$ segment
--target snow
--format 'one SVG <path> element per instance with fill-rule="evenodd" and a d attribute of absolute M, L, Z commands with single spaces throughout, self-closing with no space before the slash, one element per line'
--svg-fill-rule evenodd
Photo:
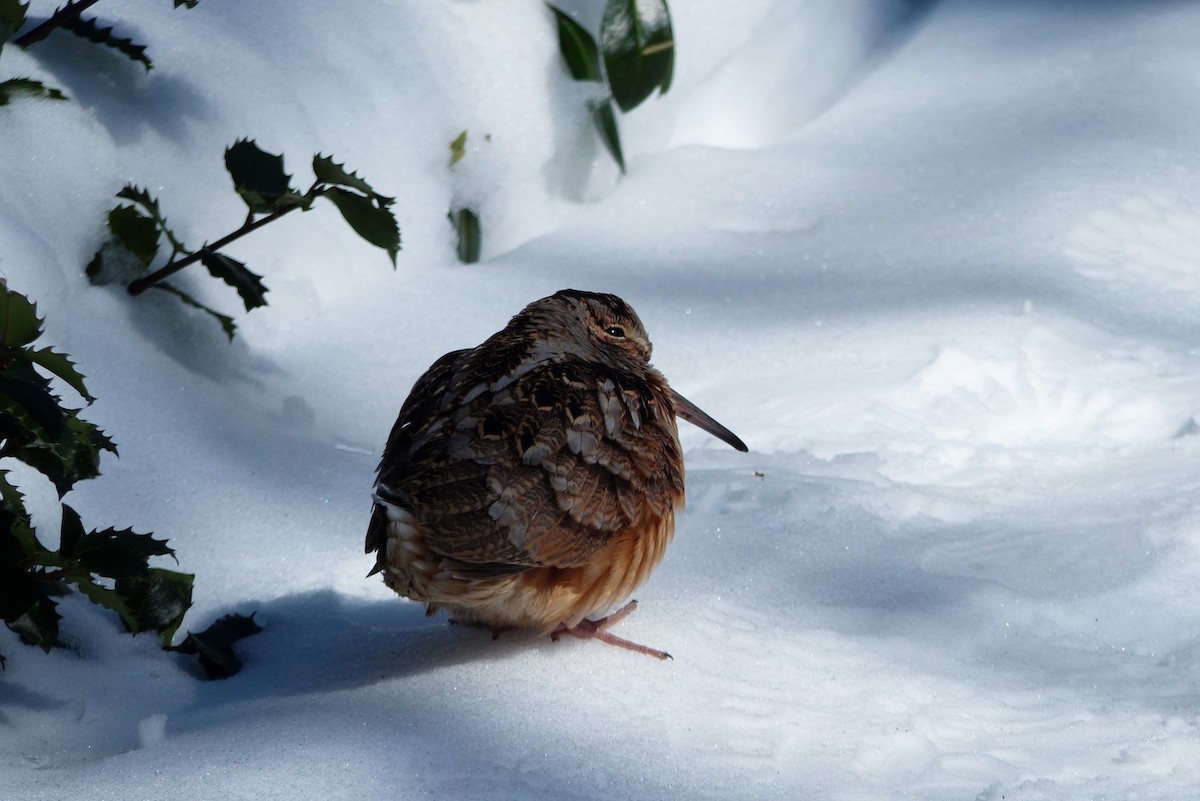
<path fill-rule="evenodd" d="M 5 48 L 0 75 L 32 75 L 67 91 L 73 103 L 16 102 L 1 112 L 0 272 L 47 316 L 47 339 L 77 358 L 99 400 L 87 413 L 119 442 L 122 456 L 67 497 L 89 526 L 130 526 L 168 538 L 197 587 L 185 628 L 200 630 L 225 612 L 256 612 L 266 631 L 243 642 L 244 671 L 216 683 L 74 596 L 63 601 L 65 649 L 45 655 L 0 630 L 0 798 L 908 798 L 949 799 L 1186 798 L 1200 785 L 1200 438 L 1200 298 L 1198 6 L 1185 3 L 694 1 L 673 6 L 679 53 L 673 89 L 621 119 L 630 174 L 621 179 L 577 111 L 589 90 L 568 81 L 543 4 L 460 0 L 328 5 L 207 0 L 191 11 L 113 0 L 96 9 L 150 46 L 153 73 L 58 35 L 27 52 Z M 619 293 L 637 309 L 655 342 L 655 362 L 677 388 L 751 445 L 746 456 L 685 425 L 689 501 L 670 551 L 618 633 L 672 652 L 667 664 L 599 644 L 452 628 L 370 579 L 362 546 L 377 455 L 410 384 L 442 352 L 479 343 L 529 301 L 566 286 Z M 236 342 L 172 299 L 91 287 L 82 276 L 116 192 L 127 179 L 151 189 L 185 242 L 210 240 L 242 222 L 220 155 L 238 137 L 253 136 L 306 185 L 311 154 L 330 153 L 395 197 L 405 243 L 396 272 L 327 206 L 276 222 L 229 249 L 266 277 L 270 307 L 239 315 Z M 484 226 L 484 263 L 458 265 L 444 211 L 452 202 L 478 203 Z M 58 530 L 53 491 L 21 473 L 43 531 Z M 238 308 L 232 292 L 197 274 L 183 285 L 224 311 Z M 450 171 L 448 143 L 466 128 L 469 154 Z"/>

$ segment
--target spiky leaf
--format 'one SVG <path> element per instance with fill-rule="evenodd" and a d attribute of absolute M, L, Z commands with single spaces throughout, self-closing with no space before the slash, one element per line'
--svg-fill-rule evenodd
<path fill-rule="evenodd" d="M 175 253 L 186 252 L 186 248 L 167 224 L 166 218 L 161 211 L 157 200 L 148 191 L 133 184 L 128 184 L 115 195 L 119 198 L 126 199 L 143 208 L 148 215 L 152 218 L 161 234 L 166 237 Z"/>
<path fill-rule="evenodd" d="M 663 94 L 670 88 L 674 63 L 674 40 L 669 10 L 665 0 L 608 0 L 602 20 L 600 42 L 605 68 L 614 99 L 623 112 L 628 112 L 645 100 L 657 88 Z"/>
<path fill-rule="evenodd" d="M 47 347 L 39 350 L 29 350 L 24 354 L 30 361 L 40 366 L 67 383 L 71 387 L 90 404 L 96 399 L 89 393 L 84 382 L 84 377 L 78 370 L 70 358 Z"/>
<path fill-rule="evenodd" d="M 200 260 L 213 276 L 222 280 L 234 288 L 242 299 L 247 312 L 254 308 L 267 305 L 265 294 L 268 290 L 262 281 L 262 277 L 249 270 L 245 264 L 220 253 L 202 250 Z"/>
<path fill-rule="evenodd" d="M 54 100 L 68 100 L 67 96 L 58 89 L 47 86 L 40 81 L 28 78 L 13 78 L 0 82 L 0 107 L 8 105 L 14 96 L 21 96 Z"/>
<path fill-rule="evenodd" d="M 59 631 L 58 623 L 61 617 L 56 610 L 57 604 L 42 592 L 33 581 L 21 582 L 18 577 L 12 577 L 13 581 L 0 592 L 0 606 L 8 607 L 10 600 L 16 605 L 20 605 L 22 601 L 26 601 L 23 610 L 12 616 L 5 615 L 5 622 L 9 629 L 16 633 L 24 643 L 41 647 L 45 652 L 59 645 L 58 635 Z"/>
<path fill-rule="evenodd" d="M 29 3 L 22 3 L 18 0 L 0 0 L 0 47 L 11 38 L 24 24 Z"/>
<path fill-rule="evenodd" d="M 26 430 L 44 442 L 56 442 L 62 435 L 65 429 L 66 411 L 59 406 L 59 399 L 52 394 L 47 380 L 35 372 L 27 362 L 21 361 L 0 373 L 0 411 L 14 416 Z"/>
<path fill-rule="evenodd" d="M 60 532 L 59 555 L 64 558 L 69 559 L 73 557 L 80 543 L 86 536 L 80 516 L 72 507 L 65 503 L 61 505 L 62 513 Z"/>
<path fill-rule="evenodd" d="M 190 295 L 165 282 L 161 282 L 151 285 L 151 288 L 159 289 L 175 296 L 187 305 L 194 307 L 213 317 L 220 325 L 227 337 L 231 342 L 236 331 L 236 325 L 230 316 L 222 314 L 203 304 Z"/>
<path fill-rule="evenodd" d="M 142 64 L 147 71 L 153 68 L 152 62 L 145 54 L 146 46 L 137 44 L 130 39 L 120 38 L 114 34 L 112 26 L 102 27 L 95 18 L 86 19 L 81 17 L 63 19 L 59 27 L 92 42 L 114 49 L 129 58 Z"/>
<path fill-rule="evenodd" d="M 396 264 L 396 257 L 401 245 L 398 223 L 389 209 L 375 204 L 368 197 L 335 187 L 327 191 L 323 196 L 333 202 L 349 225 L 364 239 L 371 244 L 386 250 L 394 268 Z"/>
<path fill-rule="evenodd" d="M 329 157 L 319 155 L 314 156 L 313 165 L 314 174 L 319 181 L 326 184 L 345 187 L 356 190 L 367 196 L 378 206 L 392 206 L 395 199 L 377 193 L 369 183 L 355 173 L 347 171 L 343 164 L 337 164 Z"/>
<path fill-rule="evenodd" d="M 297 204 L 301 196 L 290 186 L 291 176 L 284 171 L 284 160 L 282 155 L 266 153 L 252 140 L 243 139 L 228 148 L 225 154 L 225 163 L 236 190 L 253 213 L 269 213 L 275 210 L 282 204 Z"/>
<path fill-rule="evenodd" d="M 134 578 L 147 572 L 149 559 L 154 556 L 173 556 L 174 552 L 164 540 L 157 539 L 149 534 L 139 534 L 129 529 L 118 530 L 110 528 L 102 531 L 94 531 L 78 536 L 70 551 L 60 547 L 62 555 L 75 561 L 89 572 L 109 578 Z M 67 519 L 66 510 L 70 508 L 64 505 L 64 527 Z"/>
<path fill-rule="evenodd" d="M 622 174 L 626 171 L 618 127 L 611 100 L 605 100 L 593 106 L 591 110 L 592 121 L 603 144 L 618 165 Z"/>
<path fill-rule="evenodd" d="M 595 40 L 588 31 L 581 26 L 571 17 L 554 6 L 547 4 L 556 19 L 560 51 L 574 80 L 602 82 L 599 51 Z"/>
<path fill-rule="evenodd" d="M 160 231 L 155 219 L 145 215 L 132 206 L 120 205 L 110 211 L 108 218 L 108 225 L 113 241 L 138 259 L 143 268 L 149 267 L 158 254 Z"/>
<path fill-rule="evenodd" d="M 20 348 L 34 341 L 41 333 L 42 320 L 37 317 L 35 304 L 23 295 L 12 291 L 0 283 L 0 347 L 15 349 Z"/>

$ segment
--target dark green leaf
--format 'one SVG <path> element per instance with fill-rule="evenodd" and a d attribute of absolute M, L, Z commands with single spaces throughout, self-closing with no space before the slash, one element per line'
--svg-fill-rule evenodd
<path fill-rule="evenodd" d="M 48 381 L 39 375 L 25 362 L 10 367 L 0 375 L 0 409 L 17 417 L 27 429 L 43 441 L 52 442 L 60 438 L 64 430 L 65 414 L 57 399 L 50 391 Z"/>
<path fill-rule="evenodd" d="M 41 333 L 42 321 L 36 316 L 36 305 L 24 296 L 9 289 L 0 282 L 0 346 L 7 348 L 20 348 L 34 341 Z"/>
<path fill-rule="evenodd" d="M 591 112 L 592 120 L 603 144 L 619 166 L 621 173 L 625 174 L 625 166 L 617 123 L 611 100 L 606 100 L 593 106 Z"/>
<path fill-rule="evenodd" d="M 147 574 L 149 558 L 153 556 L 173 556 L 174 553 L 165 540 L 159 540 L 148 534 L 137 534 L 130 529 L 118 530 L 110 529 L 83 534 L 74 545 L 70 556 L 89 572 L 113 579 L 132 578 Z M 70 507 L 64 506 L 64 528 L 67 522 L 66 511 Z M 64 549 L 63 556 L 68 555 Z"/>
<path fill-rule="evenodd" d="M 552 5 L 547 4 L 556 17 L 560 51 L 572 76 L 577 81 L 602 81 L 599 52 L 594 38 L 571 17 Z"/>
<path fill-rule="evenodd" d="M 55 486 L 61 498 L 78 481 L 99 475 L 100 451 L 105 450 L 115 453 L 116 449 L 111 440 L 94 425 L 78 417 L 77 411 L 61 409 L 61 428 L 54 437 L 25 413 L 23 407 L 13 404 L 12 408 L 4 411 L 15 417 L 24 431 L 28 432 L 27 441 L 12 455 L 45 475 Z M 0 401 L 11 400 L 0 390 Z"/>
<path fill-rule="evenodd" d="M 262 628 L 253 620 L 253 616 L 235 615 L 223 616 L 207 629 L 199 633 L 190 632 L 181 644 L 170 649 L 179 652 L 198 655 L 200 663 L 209 679 L 224 679 L 236 674 L 241 668 L 242 662 L 233 649 L 233 644 L 239 640 L 261 632 Z"/>
<path fill-rule="evenodd" d="M 35 98 L 42 98 L 52 100 L 68 100 L 67 96 L 58 89 L 47 86 L 40 81 L 27 78 L 13 78 L 0 83 L 0 106 L 7 106 L 14 96 L 23 96 Z"/>
<path fill-rule="evenodd" d="M 22 3 L 18 0 L 0 0 L 0 48 L 21 28 L 24 23 L 28 7 L 27 3 Z"/>
<path fill-rule="evenodd" d="M 186 252 L 187 250 L 168 225 L 165 217 L 160 210 L 158 202 L 148 191 L 140 188 L 133 184 L 127 184 L 116 196 L 120 198 L 127 199 L 144 208 L 156 224 L 158 229 L 169 241 L 175 253 Z"/>
<path fill-rule="evenodd" d="M 86 536 L 82 522 L 77 512 L 71 507 L 65 503 L 61 505 L 62 515 L 60 534 L 59 554 L 65 559 L 70 559 L 74 557 L 77 548 Z"/>
<path fill-rule="evenodd" d="M 133 634 L 153 630 L 159 633 L 164 644 L 168 646 L 192 601 L 193 575 L 152 567 L 143 575 L 127 578 L 118 578 L 115 583 L 115 590 L 126 602 L 129 612 L 121 617 L 128 630 Z"/>
<path fill-rule="evenodd" d="M 352 229 L 369 243 L 386 250 L 395 268 L 396 256 L 400 248 L 400 234 L 397 221 L 389 209 L 375 205 L 368 197 L 334 187 L 323 194 L 336 206 Z"/>
<path fill-rule="evenodd" d="M 58 353 L 50 348 L 45 348 L 38 350 L 29 350 L 25 352 L 25 357 L 36 364 L 47 370 L 65 382 L 83 397 L 89 404 L 94 401 L 94 397 L 87 391 L 83 375 L 77 370 L 75 365 L 67 355 Z"/>
<path fill-rule="evenodd" d="M 108 218 L 108 225 L 113 241 L 135 256 L 143 267 L 149 267 L 158 253 L 160 233 L 156 220 L 143 214 L 131 205 L 119 205 L 110 211 Z"/>
<path fill-rule="evenodd" d="M 183 302 L 208 314 L 217 320 L 228 339 L 232 341 L 237 327 L 231 317 L 220 313 L 198 301 L 190 295 L 164 282 L 160 282 L 150 287 L 164 291 L 176 296 Z"/>
<path fill-rule="evenodd" d="M 464 158 L 466 154 L 466 145 L 468 134 L 467 130 L 463 130 L 450 144 L 451 155 L 450 162 L 451 168 Z"/>
<path fill-rule="evenodd" d="M 97 583 L 90 577 L 81 577 L 74 581 L 76 588 L 93 603 L 118 613 L 123 621 L 133 616 L 126 599 L 114 589 L 103 586 Z"/>
<path fill-rule="evenodd" d="M 60 645 L 58 638 L 58 621 L 62 618 L 56 611 L 57 604 L 48 597 L 36 589 L 36 584 L 33 589 L 37 592 L 21 613 L 11 618 L 6 616 L 5 622 L 9 629 L 16 633 L 24 643 L 41 647 L 44 651 L 48 651 L 53 647 Z M 7 596 L 15 587 L 9 586 L 1 594 Z M 0 605 L 7 605 L 1 600 Z"/>
<path fill-rule="evenodd" d="M 478 216 L 473 210 L 466 208 L 462 208 L 448 212 L 448 219 L 455 228 L 458 240 L 457 253 L 460 260 L 464 263 L 475 263 L 479 261 L 481 250 L 481 228 Z"/>
<path fill-rule="evenodd" d="M 60 24 L 60 27 L 92 42 L 115 49 L 132 60 L 140 62 L 148 72 L 154 66 L 145 54 L 146 46 L 135 44 L 132 40 L 120 38 L 114 35 L 112 26 L 101 27 L 95 18 L 85 19 L 81 17 L 65 18 Z"/>
<path fill-rule="evenodd" d="M 0 597 L 4 597 L 4 587 L 20 582 L 14 575 L 19 574 L 23 575 L 30 566 L 41 563 L 47 551 L 37 538 L 21 494 L 8 480 L 8 471 L 0 470 Z M 0 616 L 8 617 L 10 613 L 19 614 L 29 603 L 14 612 L 11 606 L 0 609 Z"/>
<path fill-rule="evenodd" d="M 614 98 L 622 112 L 628 112 L 645 100 L 657 88 L 664 94 L 670 87 L 674 62 L 674 40 L 669 10 L 665 0 L 608 0 L 602 20 L 600 42 L 609 83 Z"/>
<path fill-rule="evenodd" d="M 316 178 L 322 183 L 354 189 L 368 196 L 378 206 L 391 206 L 394 202 L 394 198 L 381 195 L 373 190 L 370 184 L 353 172 L 348 172 L 343 165 L 335 163 L 331 158 L 319 155 L 314 156 L 313 169 Z"/>
<path fill-rule="evenodd" d="M 261 277 L 248 269 L 245 264 L 222 254 L 205 250 L 201 252 L 201 262 L 213 276 L 222 280 L 234 288 L 242 299 L 247 311 L 268 304 L 264 297 L 268 289 L 263 283 Z"/>
<path fill-rule="evenodd" d="M 276 204 L 282 202 L 295 204 L 295 200 L 301 197 L 290 185 L 291 176 L 285 173 L 283 156 L 268 153 L 260 149 L 253 140 L 239 140 L 225 151 L 226 168 L 234 182 L 235 189 L 253 213 L 269 213 L 276 210 Z"/>

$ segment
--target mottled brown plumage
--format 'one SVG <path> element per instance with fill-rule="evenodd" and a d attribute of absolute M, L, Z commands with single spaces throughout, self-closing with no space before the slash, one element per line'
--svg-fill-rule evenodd
<path fill-rule="evenodd" d="M 661 560 L 674 531 L 674 512 L 684 501 L 684 466 L 674 418 L 679 415 L 744 451 L 742 441 L 672 390 L 650 363 L 651 346 L 637 314 L 617 296 L 565 290 L 531 304 L 477 348 L 446 353 L 416 382 L 392 430 L 380 464 L 366 546 L 388 586 L 400 594 L 426 603 L 430 614 L 445 608 L 459 621 L 500 629 L 515 627 L 596 637 L 662 656 L 603 632 L 604 623 L 584 619 L 610 608 L 638 587 Z"/>

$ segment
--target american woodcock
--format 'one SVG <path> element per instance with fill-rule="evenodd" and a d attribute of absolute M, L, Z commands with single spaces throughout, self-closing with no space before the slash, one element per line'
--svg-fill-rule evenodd
<path fill-rule="evenodd" d="M 390 434 L 379 468 L 365 550 L 377 554 L 375 569 L 398 594 L 426 603 L 429 615 L 446 608 L 457 621 L 501 630 L 518 627 L 598 639 L 664 658 L 666 654 L 611 635 L 606 627 L 632 609 L 632 604 L 600 621 L 587 620 L 629 596 L 658 565 L 673 534 L 675 510 L 684 503 L 684 465 L 675 419 L 681 417 L 744 452 L 742 440 L 677 393 L 649 362 L 652 346 L 636 313 L 616 295 L 565 290 L 529 304 L 500 331 L 476 348 L 450 352 L 436 361 L 414 385 Z"/>

